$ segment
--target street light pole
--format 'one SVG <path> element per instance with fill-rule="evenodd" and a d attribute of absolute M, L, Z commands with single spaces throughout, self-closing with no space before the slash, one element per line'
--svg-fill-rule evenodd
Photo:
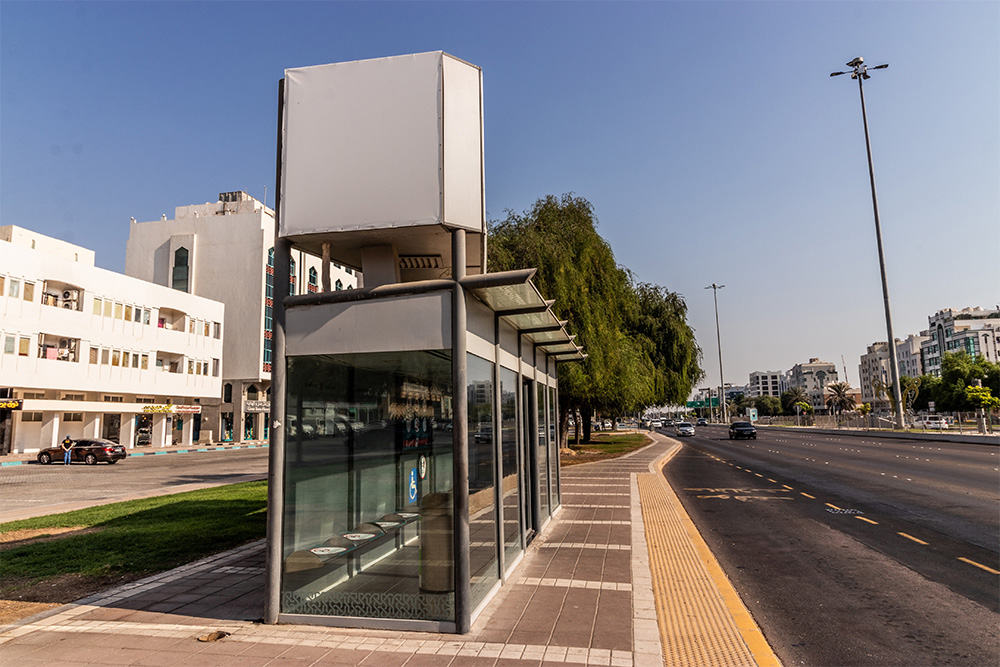
<path fill-rule="evenodd" d="M 901 429 L 905 427 L 895 339 L 893 334 L 890 304 L 885 267 L 883 247 L 872 155 L 863 89 L 863 80 L 870 78 L 867 67 L 863 63 L 863 58 L 858 57 L 846 64 L 853 70 L 842 72 L 832 72 L 830 77 L 850 73 L 852 79 L 858 79 L 868 162 L 880 272 L 881 278 L 890 360 L 890 371 L 893 394 L 892 398 L 896 419 L 896 426 Z M 882 64 L 871 69 L 886 69 L 888 65 Z"/>
<path fill-rule="evenodd" d="M 717 328 L 717 339 L 719 355 L 720 373 L 720 391 L 719 398 L 722 410 L 722 424 L 728 423 L 728 415 L 725 397 L 725 390 L 721 343 L 721 336 L 719 322 L 717 296 L 717 290 L 725 287 L 725 285 L 718 285 L 714 283 L 704 289 L 713 289 L 713 293 L 715 306 L 715 316 Z"/>

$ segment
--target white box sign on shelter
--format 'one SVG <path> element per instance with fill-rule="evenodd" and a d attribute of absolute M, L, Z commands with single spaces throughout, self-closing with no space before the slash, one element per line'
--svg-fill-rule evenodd
<path fill-rule="evenodd" d="M 447 230 L 462 229 L 479 236 L 485 229 L 481 69 L 440 51 L 285 70 L 279 217 L 279 235 L 307 248 L 337 236 L 334 251 L 342 263 L 359 266 L 361 246 L 384 243 L 388 229 L 401 254 L 431 254 L 448 247 Z"/>

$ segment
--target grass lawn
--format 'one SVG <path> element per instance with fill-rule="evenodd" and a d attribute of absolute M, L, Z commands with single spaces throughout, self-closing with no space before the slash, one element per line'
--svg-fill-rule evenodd
<path fill-rule="evenodd" d="M 649 437 L 641 433 L 622 433 L 616 432 L 602 433 L 592 433 L 591 442 L 582 444 L 577 449 L 571 437 L 569 444 L 575 454 L 562 453 L 560 457 L 561 465 L 565 466 L 586 463 L 618 457 L 636 450 L 652 442 Z"/>
<path fill-rule="evenodd" d="M 266 481 L 256 481 L 145 499 L 111 504 L 65 513 L 0 524 L 0 598 L 5 602 L 65 603 L 110 587 L 142 578 L 263 537 L 266 529 Z"/>

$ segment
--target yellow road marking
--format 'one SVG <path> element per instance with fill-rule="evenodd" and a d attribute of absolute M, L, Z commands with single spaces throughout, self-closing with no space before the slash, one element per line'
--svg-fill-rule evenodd
<path fill-rule="evenodd" d="M 983 565 L 979 563 L 963 557 L 958 557 L 958 560 L 969 564 L 994 574 L 1000 574 L 1000 572 L 987 566 Z"/>
<path fill-rule="evenodd" d="M 793 487 L 792 487 L 788 485 L 781 485 L 785 488 L 789 490 L 793 490 Z"/>
<path fill-rule="evenodd" d="M 873 525 L 878 525 L 878 522 L 864 517 L 859 516 L 855 516 L 855 518 L 866 522 Z"/>
<path fill-rule="evenodd" d="M 839 507 L 830 503 L 825 503 L 827 506 L 836 510 L 840 510 L 843 509 Z"/>
<path fill-rule="evenodd" d="M 800 494 L 806 497 L 811 499 L 815 499 L 815 497 L 808 494 L 804 492 L 800 492 Z"/>
<path fill-rule="evenodd" d="M 769 478 L 767 478 L 767 481 L 774 483 L 777 483 L 776 480 Z"/>
<path fill-rule="evenodd" d="M 902 532 L 898 532 L 897 534 L 922 545 L 926 545 L 929 543 L 912 536 Z"/>
<path fill-rule="evenodd" d="M 758 473 L 753 473 L 757 476 L 763 478 L 763 475 Z"/>

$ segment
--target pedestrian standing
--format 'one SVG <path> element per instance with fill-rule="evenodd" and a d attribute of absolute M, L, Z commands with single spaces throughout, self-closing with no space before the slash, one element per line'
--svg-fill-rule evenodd
<path fill-rule="evenodd" d="M 64 465 L 69 465 L 71 458 L 71 451 L 73 444 L 73 440 L 67 435 L 62 442 L 61 446 L 64 452 Z"/>

